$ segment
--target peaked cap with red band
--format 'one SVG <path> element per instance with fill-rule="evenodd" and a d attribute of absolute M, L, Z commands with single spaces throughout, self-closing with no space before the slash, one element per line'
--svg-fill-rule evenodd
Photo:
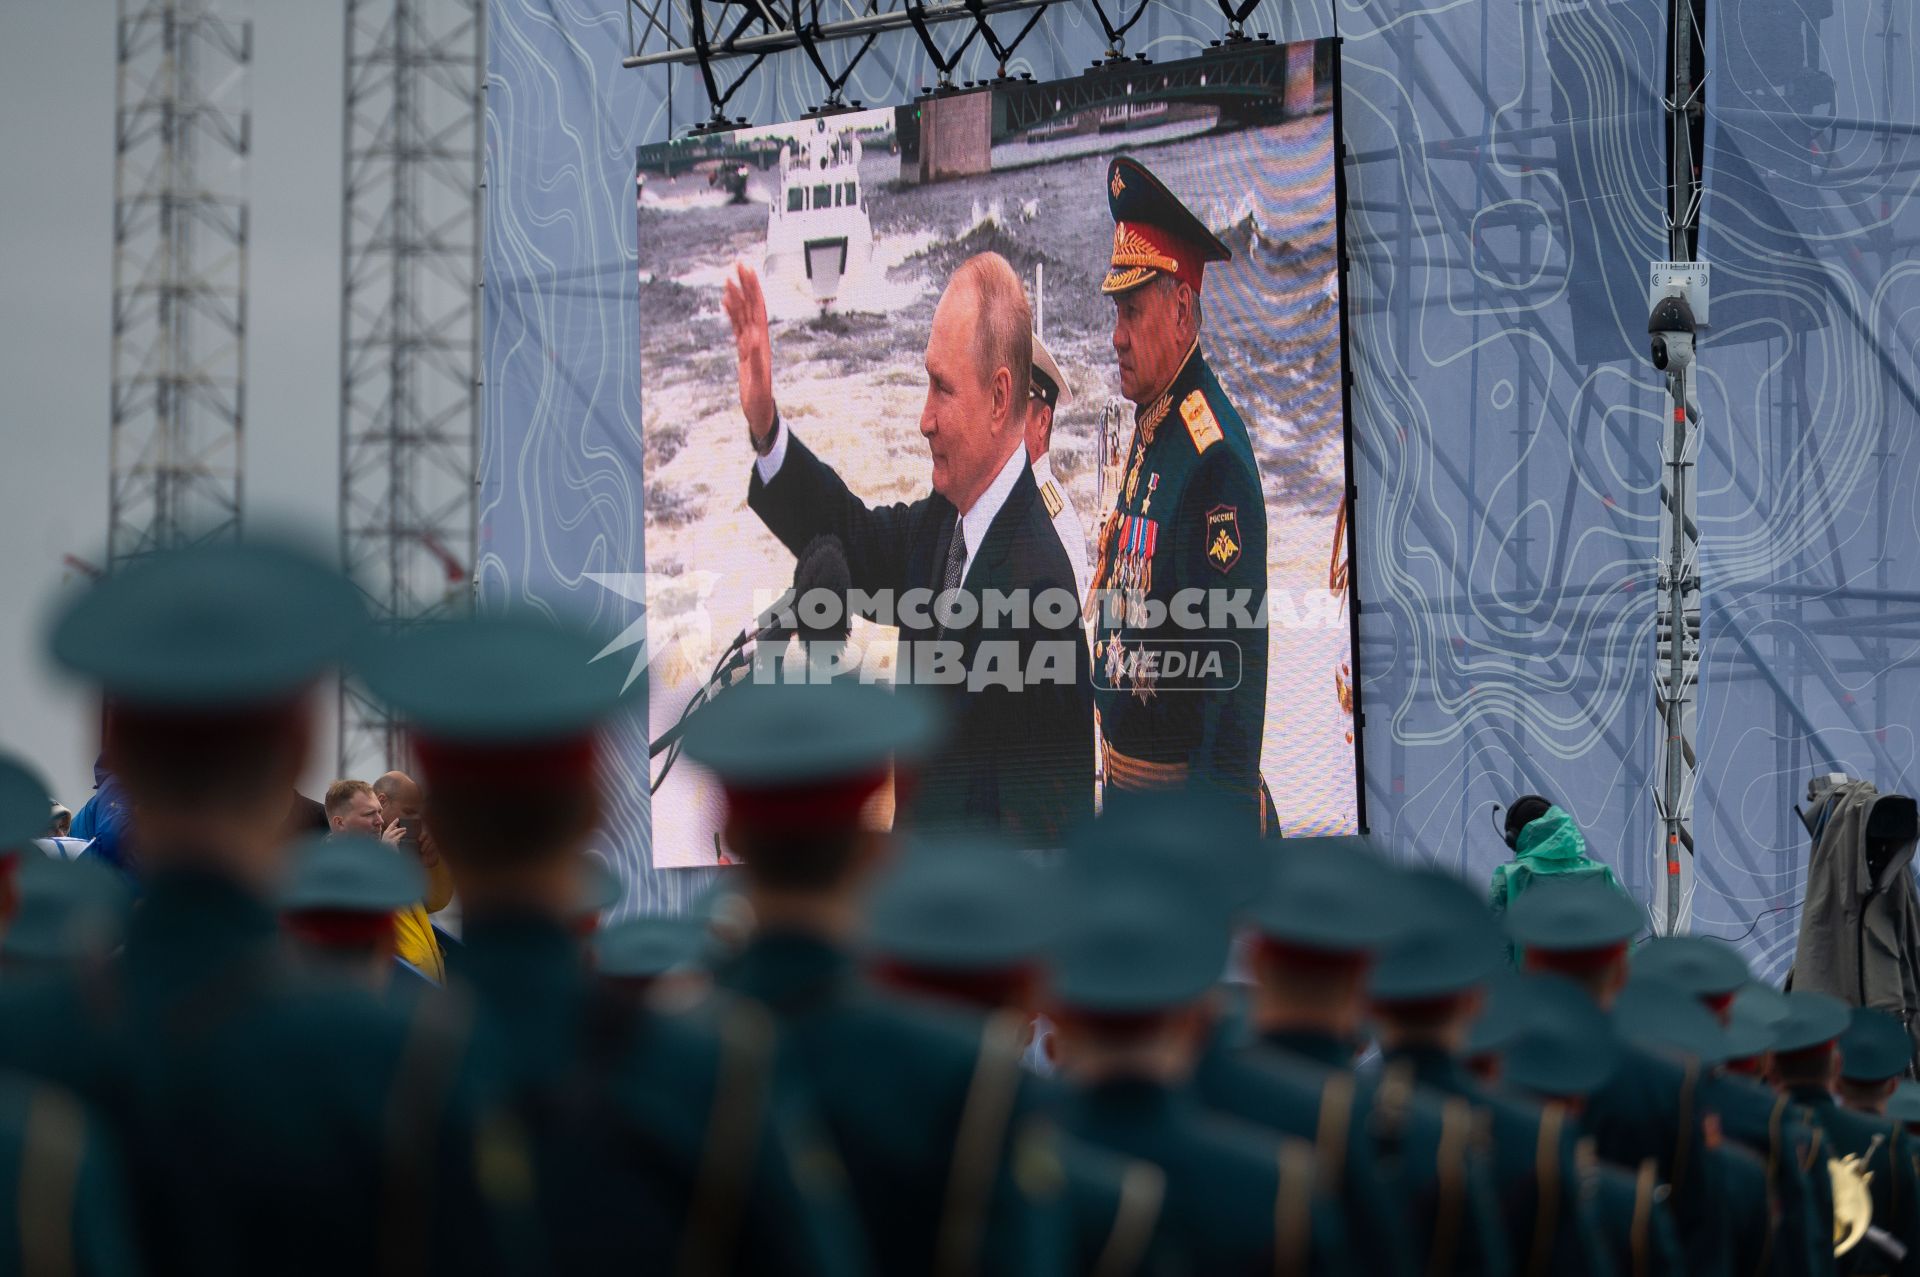
<path fill-rule="evenodd" d="M 606 647 L 596 636 L 542 616 L 525 613 L 471 618 L 422 627 L 368 644 L 355 669 L 373 692 L 410 725 L 427 782 L 524 786 L 535 791 L 589 786 L 593 780 L 598 729 L 626 703 L 626 662 L 599 659 Z"/>
<path fill-rule="evenodd" d="M 892 689 L 848 679 L 821 684 L 747 683 L 725 691 L 690 719 L 683 739 L 686 756 L 710 770 L 723 786 L 731 816 L 770 831 L 819 831 L 852 827 L 865 801 L 884 784 L 891 763 L 917 761 L 939 736 L 940 718 L 929 698 L 911 688 Z"/>
<path fill-rule="evenodd" d="M 1231 260 L 1231 251 L 1146 167 L 1130 157 L 1120 155 L 1109 164 L 1107 183 L 1110 212 L 1116 224 L 1110 270 L 1101 286 L 1104 293 L 1115 294 L 1133 290 L 1164 273 L 1200 291 L 1205 263 Z"/>

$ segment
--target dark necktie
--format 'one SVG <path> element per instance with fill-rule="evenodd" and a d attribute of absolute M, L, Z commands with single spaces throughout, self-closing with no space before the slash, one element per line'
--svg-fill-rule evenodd
<path fill-rule="evenodd" d="M 940 594 L 945 595 L 960 588 L 964 575 L 966 549 L 961 520 L 956 519 L 949 545 L 942 577 Z M 940 619 L 937 629 L 937 637 L 944 637 L 948 627 L 944 618 L 950 613 L 943 604 L 937 611 Z"/>

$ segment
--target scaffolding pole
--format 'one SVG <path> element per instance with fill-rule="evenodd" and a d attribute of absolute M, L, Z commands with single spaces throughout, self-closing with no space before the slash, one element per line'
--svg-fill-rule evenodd
<path fill-rule="evenodd" d="M 482 96 L 484 80 L 484 0 L 346 0 L 340 424 L 340 531 L 343 562 L 365 590 L 374 620 L 391 629 L 468 609 L 476 545 L 475 480 L 480 409 Z M 348 682 L 339 696 L 339 763 L 341 775 L 373 775 L 404 760 L 398 732 L 383 707 Z"/>

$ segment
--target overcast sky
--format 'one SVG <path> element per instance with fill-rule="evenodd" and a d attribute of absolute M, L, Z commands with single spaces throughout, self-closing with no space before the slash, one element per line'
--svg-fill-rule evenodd
<path fill-rule="evenodd" d="M 64 554 L 100 561 L 106 534 L 109 343 L 116 5 L 110 0 L 0 0 L 0 339 L 1 439 L 0 488 L 0 747 L 33 759 L 46 772 L 58 797 L 75 807 L 89 795 L 95 743 L 90 705 L 49 672 L 40 653 L 48 604 L 67 577 Z M 290 518 L 332 534 L 337 520 L 339 268 L 343 4 L 258 0 L 254 13 L 252 201 L 245 500 L 248 515 Z M 306 788 L 325 782 L 333 747 L 330 727 Z"/>

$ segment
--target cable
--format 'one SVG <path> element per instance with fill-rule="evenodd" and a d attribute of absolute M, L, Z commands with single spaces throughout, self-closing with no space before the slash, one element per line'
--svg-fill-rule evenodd
<path fill-rule="evenodd" d="M 1762 912 L 1757 916 L 1747 930 L 1736 937 L 1729 938 L 1716 936 L 1730 944 L 1737 944 L 1751 936 L 1758 927 L 1761 921 L 1771 915 L 1799 908 L 1803 902 L 1796 902 L 1789 904 L 1775 907 Z"/>

